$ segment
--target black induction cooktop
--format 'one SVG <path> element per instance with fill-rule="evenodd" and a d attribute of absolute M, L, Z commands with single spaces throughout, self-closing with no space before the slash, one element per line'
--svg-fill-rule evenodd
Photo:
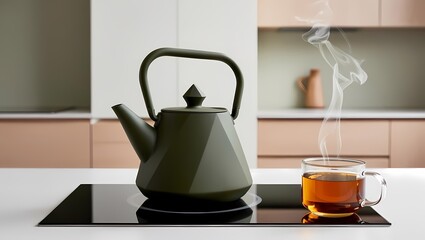
<path fill-rule="evenodd" d="M 253 185 L 246 195 L 237 201 L 229 203 L 210 203 L 206 204 L 175 202 L 153 202 L 142 195 L 135 184 L 81 184 L 46 217 L 37 226 L 178 226 L 316 226 L 390 226 L 391 224 L 371 207 L 363 208 L 353 215 L 348 217 L 335 219 L 318 217 L 312 214 L 301 205 L 301 185 Z"/>

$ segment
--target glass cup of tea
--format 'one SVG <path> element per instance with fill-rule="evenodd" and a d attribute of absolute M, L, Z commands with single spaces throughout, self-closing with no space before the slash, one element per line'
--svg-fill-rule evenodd
<path fill-rule="evenodd" d="M 386 181 L 379 173 L 366 171 L 365 162 L 360 160 L 337 158 L 309 158 L 302 161 L 302 203 L 304 207 L 317 216 L 333 218 L 347 217 L 351 215 L 361 208 L 367 206 L 372 206 L 378 204 L 384 197 L 386 193 Z M 381 186 L 379 199 L 375 201 L 369 201 L 365 196 L 365 180 L 366 176 L 372 176 L 377 179 Z"/>

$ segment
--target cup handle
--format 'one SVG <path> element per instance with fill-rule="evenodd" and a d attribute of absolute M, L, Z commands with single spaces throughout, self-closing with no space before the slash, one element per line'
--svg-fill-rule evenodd
<path fill-rule="evenodd" d="M 365 198 L 365 202 L 364 200 L 362 204 L 361 203 L 362 207 L 369 206 L 373 206 L 377 204 L 384 198 L 385 198 L 387 185 L 385 179 L 378 173 L 376 172 L 366 171 L 363 173 L 367 176 L 372 176 L 376 179 L 377 179 L 381 186 L 381 192 L 379 197 L 378 200 L 374 201 L 369 201 L 369 200 Z"/>

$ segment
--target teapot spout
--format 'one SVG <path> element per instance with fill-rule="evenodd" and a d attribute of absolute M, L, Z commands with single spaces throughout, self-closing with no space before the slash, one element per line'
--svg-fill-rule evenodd
<path fill-rule="evenodd" d="M 135 151 L 142 162 L 146 162 L 149 158 L 153 151 L 156 139 L 156 135 L 155 128 L 152 127 L 139 117 L 132 111 L 128 107 L 123 104 L 119 104 L 112 107 L 120 122 Z"/>

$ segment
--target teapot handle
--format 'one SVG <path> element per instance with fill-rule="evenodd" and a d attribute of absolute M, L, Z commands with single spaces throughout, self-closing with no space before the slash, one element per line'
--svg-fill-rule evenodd
<path fill-rule="evenodd" d="M 233 102 L 232 111 L 231 115 L 233 119 L 236 119 L 238 115 L 241 101 L 243 86 L 243 77 L 241 72 L 238 66 L 233 60 L 221 53 L 204 51 L 186 49 L 170 48 L 159 48 L 149 53 L 143 61 L 141 65 L 139 73 L 139 77 L 141 88 L 149 116 L 153 121 L 157 121 L 159 117 L 155 114 L 155 110 L 152 103 L 151 97 L 147 80 L 147 73 L 149 65 L 157 58 L 163 56 L 167 56 L 198 59 L 215 60 L 223 62 L 227 64 L 233 71 L 235 75 L 236 79 L 236 88 Z"/>

